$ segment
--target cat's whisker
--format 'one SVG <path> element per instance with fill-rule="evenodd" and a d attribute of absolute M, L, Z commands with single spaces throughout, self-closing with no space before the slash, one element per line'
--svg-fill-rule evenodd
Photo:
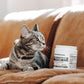
<path fill-rule="evenodd" d="M 46 48 L 44 49 L 50 50 L 52 48 L 50 46 L 46 46 Z"/>

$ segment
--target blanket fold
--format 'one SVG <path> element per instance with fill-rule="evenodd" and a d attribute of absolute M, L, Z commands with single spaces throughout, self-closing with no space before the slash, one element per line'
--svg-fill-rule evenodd
<path fill-rule="evenodd" d="M 56 77 L 57 80 L 58 77 L 62 76 L 61 77 L 62 80 L 62 77 L 64 78 L 65 77 L 65 78 L 69 77 L 69 76 L 70 75 L 70 78 L 71 77 L 73 78 L 76 77 L 76 75 L 74 77 L 72 77 L 73 76 L 71 75 L 69 74 L 77 74 L 81 74 L 79 75 L 81 76 L 77 75 L 82 81 L 82 79 L 83 77 L 84 79 L 84 70 L 80 69 L 72 70 L 61 70 L 57 69 L 59 70 L 51 69 L 38 69 L 40 70 L 32 71 L 27 71 L 23 72 L 16 70 L 1 71 L 0 72 L 0 83 L 8 84 L 12 83 L 10 84 L 42 84 L 40 83 L 46 84 L 46 82 L 47 82 L 47 79 L 49 81 L 50 79 L 50 81 L 54 79 L 56 78 L 54 78 L 52 77 Z M 51 83 L 47 83 L 48 84 L 52 84 Z M 61 75 L 66 75 L 64 76 Z M 68 80 L 70 79 L 65 79 Z M 82 78 L 80 77 L 82 76 Z M 72 82 L 71 84 L 73 84 Z M 52 82 L 53 84 L 53 81 Z M 83 82 L 84 84 L 84 81 Z"/>

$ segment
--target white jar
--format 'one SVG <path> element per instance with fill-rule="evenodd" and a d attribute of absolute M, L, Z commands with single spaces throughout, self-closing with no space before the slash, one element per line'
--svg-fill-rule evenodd
<path fill-rule="evenodd" d="M 77 47 L 75 46 L 68 46 L 60 45 L 56 45 L 56 47 L 54 53 L 54 69 L 76 69 L 77 61 Z"/>

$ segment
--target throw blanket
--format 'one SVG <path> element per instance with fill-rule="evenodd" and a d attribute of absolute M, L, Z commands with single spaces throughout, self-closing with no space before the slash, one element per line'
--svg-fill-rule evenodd
<path fill-rule="evenodd" d="M 39 69 L 41 70 L 31 71 L 27 71 L 23 72 L 16 70 L 12 70 L 0 71 L 0 84 L 84 84 L 84 70 L 80 69 L 72 70 L 62 70 L 48 69 Z"/>

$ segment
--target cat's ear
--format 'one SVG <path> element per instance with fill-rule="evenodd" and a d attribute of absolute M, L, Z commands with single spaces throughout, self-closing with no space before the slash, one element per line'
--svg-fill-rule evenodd
<path fill-rule="evenodd" d="M 28 34 L 30 33 L 30 31 L 26 25 L 24 24 L 23 24 L 21 32 L 21 37 L 25 37 L 29 35 Z"/>
<path fill-rule="evenodd" d="M 33 31 L 39 31 L 38 24 L 36 22 L 33 28 Z"/>

